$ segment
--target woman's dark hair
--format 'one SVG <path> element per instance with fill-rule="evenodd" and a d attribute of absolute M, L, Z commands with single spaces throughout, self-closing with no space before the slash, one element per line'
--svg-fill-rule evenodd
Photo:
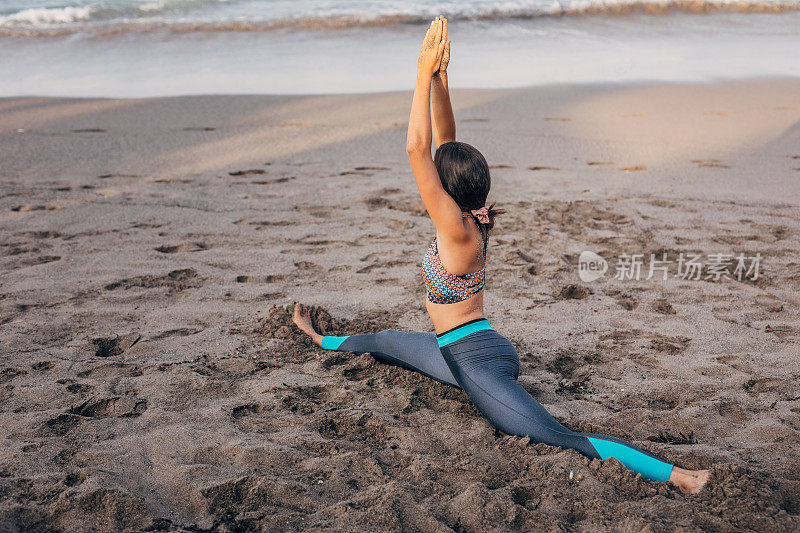
<path fill-rule="evenodd" d="M 477 149 L 466 143 L 453 141 L 441 144 L 435 153 L 434 162 L 444 190 L 451 196 L 462 210 L 467 212 L 484 207 L 491 185 L 490 170 L 485 158 Z M 481 228 L 484 235 L 494 226 L 494 220 L 497 215 L 504 213 L 504 210 L 495 210 L 493 202 L 489 207 L 489 224 L 481 224 Z"/>

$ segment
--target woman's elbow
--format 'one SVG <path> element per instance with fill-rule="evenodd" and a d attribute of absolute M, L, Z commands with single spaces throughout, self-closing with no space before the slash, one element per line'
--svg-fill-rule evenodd
<path fill-rule="evenodd" d="M 425 153 L 426 148 L 430 154 L 430 142 L 427 143 L 427 148 L 425 142 L 421 140 L 412 139 L 408 139 L 406 146 L 406 151 L 409 156 L 413 155 L 417 155 Z"/>

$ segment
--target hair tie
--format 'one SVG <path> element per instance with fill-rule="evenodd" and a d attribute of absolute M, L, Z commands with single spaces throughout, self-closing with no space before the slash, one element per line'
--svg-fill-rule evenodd
<path fill-rule="evenodd" d="M 489 207 L 485 206 L 479 209 L 471 211 L 472 215 L 476 217 L 480 223 L 485 224 L 490 224 L 489 211 Z"/>

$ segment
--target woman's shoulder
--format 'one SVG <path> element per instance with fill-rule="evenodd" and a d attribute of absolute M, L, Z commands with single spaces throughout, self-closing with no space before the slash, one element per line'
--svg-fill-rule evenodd
<path fill-rule="evenodd" d="M 455 236 L 438 234 L 434 241 L 436 245 L 436 250 L 446 270 L 456 275 L 461 275 L 475 271 L 476 264 L 481 260 L 483 246 L 483 235 L 476 224 L 465 223 L 464 232 Z"/>

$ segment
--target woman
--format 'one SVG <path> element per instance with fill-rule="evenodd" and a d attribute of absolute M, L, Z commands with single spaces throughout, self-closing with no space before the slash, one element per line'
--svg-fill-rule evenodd
<path fill-rule="evenodd" d="M 530 437 L 534 441 L 577 450 L 591 458 L 616 458 L 629 468 L 655 481 L 669 481 L 688 494 L 697 493 L 709 478 L 709 470 L 688 471 L 663 461 L 623 440 L 604 435 L 574 432 L 561 425 L 518 383 L 519 361 L 515 350 L 508 340 L 494 330 L 486 319 L 483 310 L 483 293 L 488 236 L 498 211 L 485 205 L 490 186 L 489 168 L 483 156 L 472 146 L 455 141 L 455 123 L 449 97 L 447 74 L 450 52 L 446 19 L 439 17 L 433 21 L 425 37 L 419 56 L 417 78 L 408 128 L 407 152 L 418 189 L 437 232 L 424 258 L 422 273 L 427 289 L 426 307 L 437 334 L 388 330 L 374 334 L 339 337 L 321 335 L 314 330 L 307 310 L 300 303 L 294 307 L 295 324 L 324 349 L 372 354 L 379 359 L 397 364 L 449 385 L 462 388 L 481 413 L 499 429 L 508 434 Z M 430 156 L 431 134 L 438 147 L 434 159 Z M 431 125 L 431 106 L 433 111 L 433 129 Z"/>

